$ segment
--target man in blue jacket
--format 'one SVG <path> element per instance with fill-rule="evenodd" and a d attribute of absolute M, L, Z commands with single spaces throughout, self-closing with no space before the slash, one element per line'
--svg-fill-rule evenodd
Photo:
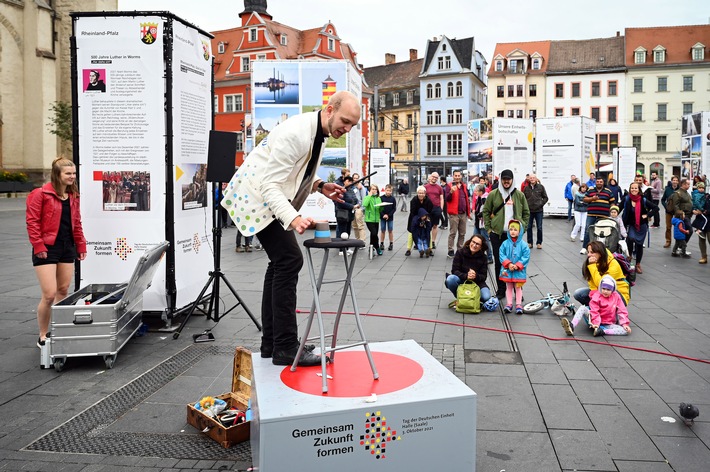
<path fill-rule="evenodd" d="M 576 177 L 575 175 L 571 175 L 570 180 L 566 185 L 564 191 L 564 196 L 568 203 L 568 213 L 567 220 L 568 222 L 573 219 L 572 210 L 574 200 L 574 196 L 572 192 L 572 188 L 574 184 Z"/>

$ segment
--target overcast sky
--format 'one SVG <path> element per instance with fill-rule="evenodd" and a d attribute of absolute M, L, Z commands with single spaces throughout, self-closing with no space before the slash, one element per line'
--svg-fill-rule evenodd
<path fill-rule="evenodd" d="M 362 0 L 355 2 L 339 2 L 335 0 L 268 0 L 268 11 L 275 21 L 303 30 L 320 27 L 329 20 L 333 22 L 341 39 L 350 44 L 358 54 L 358 61 L 366 67 L 384 64 L 384 53 L 394 53 L 398 62 L 409 59 L 409 48 L 418 49 L 420 59 L 426 47 L 427 40 L 442 35 L 452 38 L 474 37 L 476 47 L 490 64 L 496 43 L 561 39 L 571 40 L 610 37 L 627 27 L 664 26 L 707 24 L 710 16 L 707 0 L 597 0 L 593 2 L 581 2 L 566 0 L 509 0 L 505 1 L 455 0 L 441 0 L 421 3 L 413 0 Z M 169 11 L 208 32 L 240 26 L 239 12 L 243 10 L 243 0 L 118 0 L 119 10 Z"/>

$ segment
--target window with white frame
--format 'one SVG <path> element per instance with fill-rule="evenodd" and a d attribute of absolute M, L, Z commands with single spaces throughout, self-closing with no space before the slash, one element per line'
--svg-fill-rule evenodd
<path fill-rule="evenodd" d="M 634 104 L 633 107 L 633 121 L 641 121 L 643 120 L 642 113 L 643 108 L 641 104 Z"/>
<path fill-rule="evenodd" d="M 436 83 L 434 89 L 434 98 L 441 98 L 441 85 L 438 83 Z"/>
<path fill-rule="evenodd" d="M 514 110 L 507 110 L 507 117 L 510 118 L 514 118 Z"/>
<path fill-rule="evenodd" d="M 697 43 L 692 49 L 692 60 L 695 61 L 703 61 L 704 59 L 704 54 L 705 46 L 700 43 Z"/>
<path fill-rule="evenodd" d="M 693 76 L 683 76 L 682 81 L 682 90 L 685 91 L 693 91 Z"/>
<path fill-rule="evenodd" d="M 499 72 L 503 71 L 503 61 L 501 60 L 497 60 L 495 66 L 495 71 Z"/>
<path fill-rule="evenodd" d="M 426 139 L 427 147 L 427 155 L 433 156 L 437 156 L 441 155 L 441 135 L 437 134 L 427 135 Z"/>
<path fill-rule="evenodd" d="M 683 110 L 682 114 L 685 115 L 692 114 L 693 112 L 693 103 L 683 103 Z"/>
<path fill-rule="evenodd" d="M 634 62 L 637 64 L 642 64 L 646 62 L 646 50 L 644 49 L 637 49 L 634 54 Z"/>
<path fill-rule="evenodd" d="M 658 105 L 657 103 L 657 116 L 658 114 L 657 120 L 660 121 L 667 121 L 667 104 L 663 103 L 659 103 Z"/>
<path fill-rule="evenodd" d="M 463 110 L 461 109 L 456 109 L 455 112 L 455 124 L 462 124 L 463 122 Z"/>
<path fill-rule="evenodd" d="M 436 125 L 440 125 L 442 122 L 442 114 L 440 110 L 436 110 L 435 112 L 434 110 L 434 124 Z"/>
<path fill-rule="evenodd" d="M 241 63 L 242 66 L 241 69 L 242 72 L 246 72 L 250 71 L 250 58 L 247 56 L 243 57 L 242 56 Z"/>
<path fill-rule="evenodd" d="M 539 58 L 534 58 L 532 61 L 532 69 L 534 70 L 538 70 L 540 69 L 541 61 Z"/>
<path fill-rule="evenodd" d="M 461 81 L 457 81 L 456 84 L 456 92 L 455 96 L 458 97 L 462 97 L 463 95 L 463 85 Z"/>
<path fill-rule="evenodd" d="M 660 48 L 654 49 L 654 63 L 661 63 L 665 62 L 665 49 L 661 47 L 658 47 Z"/>
<path fill-rule="evenodd" d="M 400 102 L 400 96 L 399 92 L 393 92 L 392 96 L 393 100 L 393 106 L 399 106 Z"/>
<path fill-rule="evenodd" d="M 426 89 L 426 98 L 428 99 L 432 99 L 433 97 L 433 85 L 431 84 L 427 84 Z"/>
<path fill-rule="evenodd" d="M 453 97 L 454 95 L 454 86 L 453 82 L 448 82 L 447 85 L 447 97 Z"/>
<path fill-rule="evenodd" d="M 285 34 L 281 34 L 280 37 L 280 44 L 285 46 L 288 44 L 287 35 Z"/>
<path fill-rule="evenodd" d="M 413 115 L 411 114 L 407 114 L 406 117 L 406 126 L 409 130 L 410 129 L 413 127 Z"/>
<path fill-rule="evenodd" d="M 516 110 L 516 118 L 521 119 L 523 118 L 523 113 L 525 112 L 521 109 L 517 109 L 519 110 Z"/>
<path fill-rule="evenodd" d="M 657 77 L 658 84 L 657 91 L 660 92 L 664 92 L 668 91 L 667 86 L 667 77 Z"/>
<path fill-rule="evenodd" d="M 632 138 L 632 146 L 637 149 L 635 150 L 638 152 L 642 151 L 641 150 L 641 144 L 642 140 L 640 135 L 633 135 Z"/>
<path fill-rule="evenodd" d="M 427 111 L 426 114 L 426 124 L 428 125 L 432 125 L 434 124 L 433 119 L 433 115 L 434 117 L 433 111 Z"/>
<path fill-rule="evenodd" d="M 335 51 L 335 40 L 332 38 L 328 38 L 328 50 L 331 51 Z"/>
<path fill-rule="evenodd" d="M 451 156 L 462 156 L 462 134 L 458 133 L 452 134 L 447 134 L 447 154 Z"/>
<path fill-rule="evenodd" d="M 408 105 L 413 103 L 414 95 L 414 91 L 412 90 L 410 90 L 406 92 L 406 104 L 408 104 Z"/>
<path fill-rule="evenodd" d="M 643 78 L 634 78 L 633 81 L 633 91 L 634 93 L 638 93 L 643 92 Z"/>
<path fill-rule="evenodd" d="M 386 107 L 386 96 L 387 95 L 383 94 L 379 96 L 379 108 L 381 109 Z"/>
<path fill-rule="evenodd" d="M 219 111 L 219 98 L 216 94 L 214 97 L 213 103 L 214 113 L 218 113 Z"/>
<path fill-rule="evenodd" d="M 218 53 L 223 54 L 225 51 L 225 46 L 223 42 L 219 42 L 218 45 Z"/>
<path fill-rule="evenodd" d="M 657 143 L 656 148 L 657 146 L 657 152 L 665 152 L 667 149 L 667 136 L 665 135 L 657 135 L 656 138 Z"/>
<path fill-rule="evenodd" d="M 454 124 L 454 111 L 453 109 L 449 109 L 448 111 L 447 109 L 447 124 Z"/>
<path fill-rule="evenodd" d="M 236 139 L 236 151 L 239 152 L 243 152 L 244 150 L 244 138 L 243 133 L 235 133 Z"/>
<path fill-rule="evenodd" d="M 257 41 L 258 37 L 258 32 L 257 28 L 250 28 L 249 33 L 249 40 L 250 42 L 254 42 Z"/>
<path fill-rule="evenodd" d="M 228 113 L 231 112 L 239 112 L 243 111 L 243 100 L 241 94 L 234 94 L 230 95 L 224 95 L 224 111 Z"/>

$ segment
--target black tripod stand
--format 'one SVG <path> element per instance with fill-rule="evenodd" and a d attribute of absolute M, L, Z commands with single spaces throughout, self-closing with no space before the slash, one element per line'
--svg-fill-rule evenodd
<path fill-rule="evenodd" d="M 205 313 L 208 319 L 211 319 L 217 323 L 234 309 L 241 305 L 252 320 L 259 331 L 263 330 L 260 324 L 221 270 L 220 266 L 221 254 L 222 220 L 222 214 L 219 210 L 222 198 L 221 183 L 216 182 L 212 182 L 212 189 L 213 195 L 220 195 L 217 204 L 213 205 L 212 213 L 213 229 L 212 227 L 214 252 L 213 263 L 213 270 L 209 272 L 210 277 L 195 300 L 178 328 L 173 334 L 173 339 L 178 339 L 183 329 L 197 307 L 202 301 L 204 295 L 209 287 L 214 284 L 209 300 L 208 309 Z M 219 307 L 220 279 L 224 282 L 238 302 L 221 315 L 219 313 Z M 208 328 L 204 333 L 193 336 L 196 342 L 202 337 L 203 340 L 214 340 Z M 216 192 L 218 187 L 221 192 Z M 203 338 L 206 334 L 209 338 Z"/>

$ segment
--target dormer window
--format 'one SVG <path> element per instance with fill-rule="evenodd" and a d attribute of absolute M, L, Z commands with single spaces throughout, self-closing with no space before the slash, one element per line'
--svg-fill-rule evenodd
<path fill-rule="evenodd" d="M 219 42 L 218 47 L 218 52 L 219 54 L 223 54 L 225 51 L 225 46 L 223 42 Z"/>
<path fill-rule="evenodd" d="M 258 33 L 257 28 L 250 28 L 249 33 L 249 41 L 252 42 L 256 42 L 258 38 Z"/>
<path fill-rule="evenodd" d="M 646 49 L 645 49 L 641 47 L 634 51 L 634 63 L 637 64 L 644 64 L 646 61 Z"/>
<path fill-rule="evenodd" d="M 654 49 L 654 63 L 664 63 L 665 61 L 665 52 L 667 51 L 660 45 L 655 48 Z"/>
<path fill-rule="evenodd" d="M 497 60 L 496 63 L 495 67 L 495 71 L 500 72 L 504 71 L 503 70 L 503 61 L 501 60 Z"/>
<path fill-rule="evenodd" d="M 285 34 L 281 34 L 280 37 L 280 44 L 284 46 L 288 45 L 287 44 L 287 35 Z"/>
<path fill-rule="evenodd" d="M 330 38 L 328 38 L 328 50 L 331 51 L 335 51 L 335 43 L 334 39 Z"/>
<path fill-rule="evenodd" d="M 538 58 L 534 58 L 532 61 L 532 69 L 535 70 L 540 70 L 541 64 L 541 60 Z"/>
<path fill-rule="evenodd" d="M 692 59 L 694 61 L 703 61 L 704 59 L 705 46 L 701 43 L 697 43 L 692 47 L 691 51 Z"/>

